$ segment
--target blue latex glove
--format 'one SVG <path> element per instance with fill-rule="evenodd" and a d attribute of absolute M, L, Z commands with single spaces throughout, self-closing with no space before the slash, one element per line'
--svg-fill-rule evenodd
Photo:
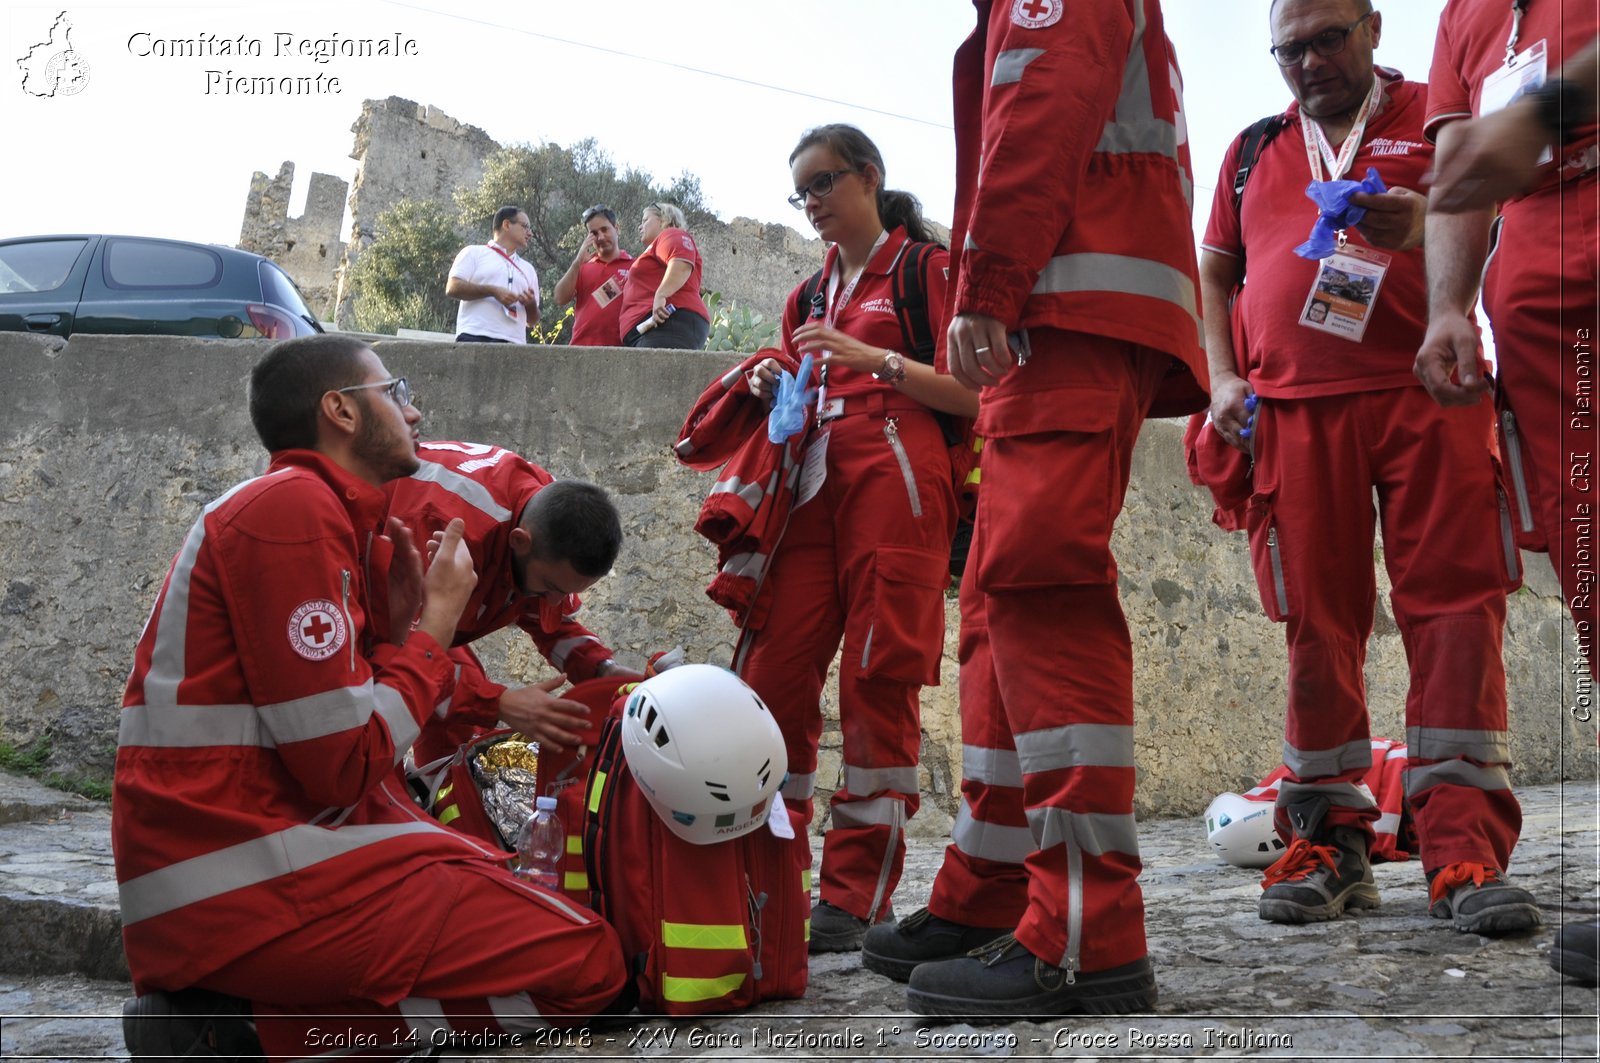
<path fill-rule="evenodd" d="M 809 382 L 813 364 L 813 355 L 808 353 L 802 357 L 797 374 L 791 374 L 785 370 L 780 370 L 776 384 L 774 402 L 768 418 L 768 439 L 775 444 L 782 444 L 792 436 L 803 430 L 807 422 L 807 407 L 814 402 L 817 392 L 815 388 L 808 388 L 801 382 Z"/>
<path fill-rule="evenodd" d="M 1357 226 L 1365 217 L 1365 208 L 1349 204 L 1349 196 L 1358 192 L 1377 194 L 1386 192 L 1387 188 L 1375 168 L 1368 167 L 1366 179 L 1359 181 L 1345 180 L 1310 182 L 1305 193 L 1318 206 L 1320 213 L 1307 241 L 1295 248 L 1295 253 L 1303 258 L 1319 261 L 1334 253 L 1337 247 L 1337 231 Z"/>

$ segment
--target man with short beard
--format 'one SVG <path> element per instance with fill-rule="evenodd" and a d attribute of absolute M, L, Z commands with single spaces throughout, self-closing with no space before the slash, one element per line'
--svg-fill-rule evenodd
<path fill-rule="evenodd" d="M 574 346 L 618 346 L 621 342 L 620 315 L 622 286 L 628 274 L 633 256 L 619 247 L 615 211 L 604 205 L 594 205 L 583 212 L 582 219 L 588 233 L 571 265 L 555 286 L 553 297 L 558 306 L 576 301 L 571 342 Z"/>

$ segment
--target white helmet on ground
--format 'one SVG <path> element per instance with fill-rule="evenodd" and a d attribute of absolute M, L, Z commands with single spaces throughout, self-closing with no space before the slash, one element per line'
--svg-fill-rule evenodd
<path fill-rule="evenodd" d="M 642 682 L 627 698 L 622 715 L 622 746 L 631 774 L 660 818 L 679 838 L 694 844 L 710 844 L 739 836 L 764 825 L 786 773 L 787 756 L 780 729 L 768 708 L 749 686 L 728 670 L 705 664 L 682 664 Z"/>
<path fill-rule="evenodd" d="M 1287 847 L 1275 831 L 1274 821 L 1274 802 L 1251 801 L 1236 793 L 1226 792 L 1216 797 L 1207 808 L 1204 816 L 1208 842 L 1224 861 L 1235 866 L 1247 868 L 1266 868 L 1276 861 Z"/>

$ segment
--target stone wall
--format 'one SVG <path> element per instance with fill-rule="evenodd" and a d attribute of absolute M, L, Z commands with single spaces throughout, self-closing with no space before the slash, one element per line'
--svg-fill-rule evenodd
<path fill-rule="evenodd" d="M 259 171 L 252 175 L 238 247 L 269 258 L 284 268 L 297 283 L 320 320 L 332 319 L 337 291 L 337 273 L 346 247 L 341 239 L 348 186 L 340 177 L 313 172 L 305 206 L 299 218 L 288 217 L 295 165 L 285 161 L 274 179 Z"/>
<path fill-rule="evenodd" d="M 258 342 L 95 336 L 58 339 L 0 332 L 7 383 L 0 396 L 0 741 L 16 749 L 49 737 L 53 771 L 107 776 L 115 741 L 116 709 L 135 643 L 178 543 L 204 504 L 264 464 L 244 409 L 247 369 L 265 348 Z M 734 629 L 702 593 L 714 567 L 712 549 L 690 529 L 711 478 L 676 465 L 667 452 L 686 410 L 703 385 L 731 363 L 725 356 L 688 352 L 458 346 L 386 340 L 378 348 L 388 367 L 411 378 L 425 402 L 425 436 L 496 442 L 531 456 L 560 476 L 592 479 L 614 492 L 629 540 L 615 571 L 587 597 L 586 620 L 628 663 L 681 643 L 693 659 L 727 662 Z M 1217 791 L 1247 787 L 1279 761 L 1285 684 L 1281 629 L 1263 619 L 1242 537 L 1225 535 L 1209 524 L 1210 501 L 1183 476 L 1177 423 L 1152 422 L 1136 450 L 1132 487 L 1116 538 L 1122 591 L 1136 653 L 1138 808 L 1142 814 L 1197 813 Z M 1515 776 L 1526 783 L 1594 775 L 1595 727 L 1575 724 L 1562 706 L 1563 616 L 1547 562 L 1529 554 L 1527 586 L 1512 597 L 1506 636 Z M 912 825 L 920 834 L 944 832 L 956 807 L 961 745 L 955 706 L 955 608 L 950 602 L 943 686 L 924 693 L 923 812 Z M 1375 734 L 1400 737 L 1406 672 L 1398 631 L 1381 598 L 1367 668 Z M 550 674 L 519 634 L 480 646 L 492 676 L 528 682 Z M 836 784 L 839 735 L 830 688 L 820 784 Z"/>

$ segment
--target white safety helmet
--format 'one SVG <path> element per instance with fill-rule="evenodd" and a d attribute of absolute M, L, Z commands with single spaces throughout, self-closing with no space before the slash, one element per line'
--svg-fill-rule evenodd
<path fill-rule="evenodd" d="M 626 698 L 622 719 L 622 747 L 631 774 L 662 821 L 680 838 L 694 844 L 710 844 L 739 836 L 764 825 L 786 773 L 786 752 L 781 732 L 769 709 L 748 685 L 726 669 L 704 664 L 681 664 L 644 681 Z"/>
<path fill-rule="evenodd" d="M 1237 793 L 1225 792 L 1216 797 L 1207 808 L 1204 819 L 1208 842 L 1223 860 L 1232 865 L 1247 868 L 1266 868 L 1275 862 L 1287 847 L 1274 828 L 1274 802 L 1250 801 Z"/>

